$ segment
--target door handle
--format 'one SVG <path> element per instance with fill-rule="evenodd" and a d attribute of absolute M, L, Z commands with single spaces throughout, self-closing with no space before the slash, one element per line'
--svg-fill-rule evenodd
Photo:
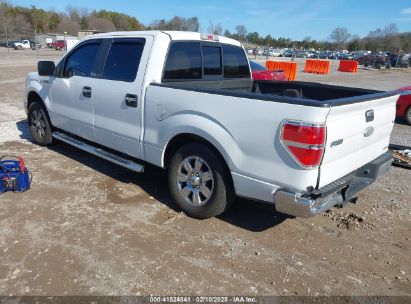
<path fill-rule="evenodd" d="M 87 86 L 84 86 L 82 92 L 84 97 L 92 98 L 91 97 L 92 93 L 92 91 L 91 87 Z"/>
<path fill-rule="evenodd" d="M 125 98 L 125 102 L 127 106 L 131 107 L 135 107 L 135 109 L 138 105 L 138 99 L 137 95 L 133 94 L 126 94 Z"/>

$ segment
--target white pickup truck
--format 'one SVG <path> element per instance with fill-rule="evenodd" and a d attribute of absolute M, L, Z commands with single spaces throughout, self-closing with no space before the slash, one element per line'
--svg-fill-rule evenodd
<path fill-rule="evenodd" d="M 23 41 L 13 43 L 13 47 L 18 50 L 27 49 L 31 49 L 32 47 L 32 46 L 29 40 L 21 40 Z"/>
<path fill-rule="evenodd" d="M 186 32 L 149 31 L 145 32 L 117 32 L 93 35 L 80 42 L 58 62 L 42 61 L 38 63 L 38 71 L 27 75 L 25 105 L 28 115 L 28 122 L 34 141 L 41 145 L 48 145 L 57 139 L 137 172 L 143 172 L 145 162 L 168 170 L 170 192 L 173 199 L 187 214 L 197 218 L 206 218 L 221 214 L 232 204 L 237 196 L 273 203 L 278 211 L 295 216 L 308 217 L 353 200 L 357 192 L 369 185 L 382 173 L 388 170 L 392 159 L 387 147 L 394 120 L 398 92 L 383 92 L 303 82 L 252 81 L 245 51 L 239 42 L 224 37 Z"/>

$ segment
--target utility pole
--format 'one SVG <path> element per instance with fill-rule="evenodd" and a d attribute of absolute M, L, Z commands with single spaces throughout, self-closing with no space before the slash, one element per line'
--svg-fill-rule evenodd
<path fill-rule="evenodd" d="M 65 30 L 64 35 L 64 50 L 67 51 L 66 37 L 67 33 Z"/>
<path fill-rule="evenodd" d="M 401 49 L 399 49 L 396 61 L 395 67 L 397 68 L 398 66 L 398 62 L 400 57 Z"/>
<path fill-rule="evenodd" d="M 6 39 L 6 42 L 8 53 L 10 53 L 9 44 L 8 39 L 7 28 L 8 27 L 4 26 Z"/>

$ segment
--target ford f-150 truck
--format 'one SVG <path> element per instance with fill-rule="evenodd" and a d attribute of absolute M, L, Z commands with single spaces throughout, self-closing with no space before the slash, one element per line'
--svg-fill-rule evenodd
<path fill-rule="evenodd" d="M 145 164 L 149 163 L 168 170 L 168 185 L 173 200 L 188 214 L 197 218 L 207 218 L 223 213 L 234 201 L 236 196 L 273 203 L 277 211 L 296 216 L 308 217 L 353 200 L 358 192 L 375 181 L 378 175 L 387 171 L 391 163 L 391 155 L 387 150 L 395 116 L 395 103 L 399 96 L 398 92 L 384 92 L 312 83 L 252 80 L 247 54 L 239 42 L 225 37 L 186 32 L 147 31 L 143 32 L 118 32 L 99 34 L 87 37 L 63 56 L 59 62 L 42 61 L 38 63 L 38 71 L 27 75 L 25 105 L 28 115 L 28 122 L 34 141 L 41 145 L 50 145 L 55 139 L 64 142 L 137 172 L 143 172 Z"/>

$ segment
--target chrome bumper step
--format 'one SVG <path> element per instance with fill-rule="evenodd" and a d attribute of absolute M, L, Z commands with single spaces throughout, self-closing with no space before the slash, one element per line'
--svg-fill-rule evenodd
<path fill-rule="evenodd" d="M 84 151 L 116 164 L 138 173 L 144 172 L 144 166 L 133 161 L 106 151 L 100 148 L 95 147 L 79 140 L 64 133 L 58 132 L 53 132 L 52 136 L 56 139 L 66 143 Z"/>

